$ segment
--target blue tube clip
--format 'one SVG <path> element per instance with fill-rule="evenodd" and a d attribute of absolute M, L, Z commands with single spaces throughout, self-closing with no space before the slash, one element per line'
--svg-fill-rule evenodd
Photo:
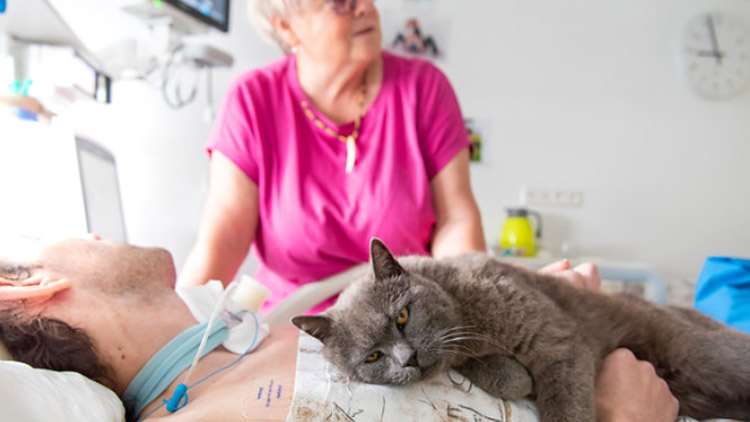
<path fill-rule="evenodd" d="M 171 413 L 173 413 L 185 406 L 188 402 L 187 389 L 189 388 L 184 384 L 180 383 L 176 388 L 174 393 L 168 402 L 166 399 L 161 400 L 166 404 L 166 409 Z M 182 401 L 184 397 L 184 403 Z"/>

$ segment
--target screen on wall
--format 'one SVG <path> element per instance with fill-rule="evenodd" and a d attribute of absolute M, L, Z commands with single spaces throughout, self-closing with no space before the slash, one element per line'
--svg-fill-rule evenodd
<path fill-rule="evenodd" d="M 76 137 L 76 146 L 88 233 L 96 233 L 104 239 L 113 240 L 127 241 L 123 215 L 117 171 L 114 156 L 108 151 L 99 145 L 80 137 Z"/>
<path fill-rule="evenodd" d="M 230 0 L 163 0 L 193 17 L 224 32 L 228 32 L 229 20 L 229 6 Z"/>

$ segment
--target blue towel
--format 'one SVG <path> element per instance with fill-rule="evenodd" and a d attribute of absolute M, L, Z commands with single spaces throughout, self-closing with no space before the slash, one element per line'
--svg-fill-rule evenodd
<path fill-rule="evenodd" d="M 743 332 L 750 333 L 750 260 L 730 257 L 708 257 L 705 262 L 696 285 L 695 307 L 715 319 Z"/>

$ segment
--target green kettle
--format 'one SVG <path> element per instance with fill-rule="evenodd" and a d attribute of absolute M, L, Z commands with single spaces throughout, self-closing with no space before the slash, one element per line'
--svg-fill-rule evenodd
<path fill-rule="evenodd" d="M 528 257 L 533 257 L 537 255 L 536 239 L 541 237 L 542 220 L 538 212 L 529 210 L 525 208 L 507 208 L 508 216 L 504 223 L 499 244 L 500 252 L 502 256 Z M 536 218 L 536 234 L 534 231 L 529 216 Z"/>

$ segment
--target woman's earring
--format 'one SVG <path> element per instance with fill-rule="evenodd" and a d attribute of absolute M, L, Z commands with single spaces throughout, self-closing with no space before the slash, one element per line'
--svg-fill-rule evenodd
<path fill-rule="evenodd" d="M 296 46 L 292 46 L 290 47 L 290 51 L 292 54 L 296 54 L 297 52 L 297 48 Z"/>

